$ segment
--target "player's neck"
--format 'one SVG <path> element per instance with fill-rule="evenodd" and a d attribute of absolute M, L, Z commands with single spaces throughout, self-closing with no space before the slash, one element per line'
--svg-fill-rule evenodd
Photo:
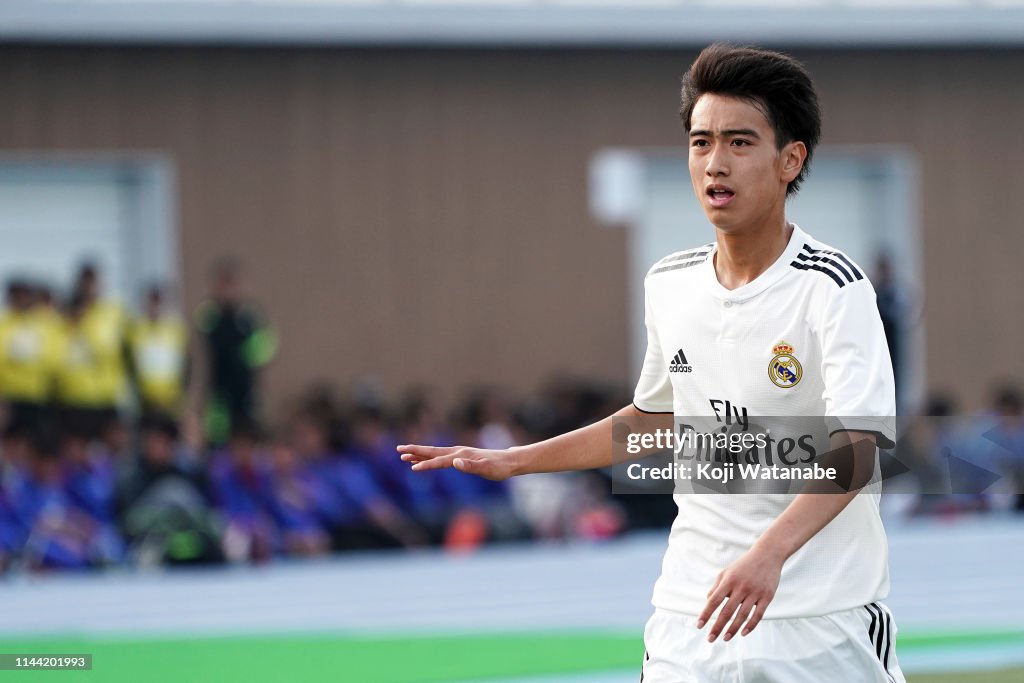
<path fill-rule="evenodd" d="M 715 257 L 714 266 L 718 281 L 728 290 L 736 289 L 752 281 L 769 268 L 786 249 L 794 228 L 782 217 L 757 228 L 727 233 L 716 229 L 718 250 Z"/>

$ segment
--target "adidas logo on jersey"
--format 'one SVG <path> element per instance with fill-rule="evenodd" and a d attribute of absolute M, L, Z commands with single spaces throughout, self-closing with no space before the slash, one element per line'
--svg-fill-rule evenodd
<path fill-rule="evenodd" d="M 688 373 L 692 371 L 692 366 L 688 362 L 682 350 L 680 349 L 669 365 L 669 373 L 675 373 L 679 372 Z"/>

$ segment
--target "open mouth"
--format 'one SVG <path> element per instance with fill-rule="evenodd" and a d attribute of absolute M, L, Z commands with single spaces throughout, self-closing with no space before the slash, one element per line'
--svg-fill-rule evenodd
<path fill-rule="evenodd" d="M 729 203 L 736 194 L 730 189 L 722 186 L 711 186 L 705 191 L 710 199 L 710 203 L 717 208 L 723 207 Z"/>

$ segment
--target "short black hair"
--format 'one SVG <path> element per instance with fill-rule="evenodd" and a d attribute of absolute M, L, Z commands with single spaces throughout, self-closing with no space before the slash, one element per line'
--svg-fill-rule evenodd
<path fill-rule="evenodd" d="M 778 150 L 793 141 L 803 142 L 807 150 L 807 155 L 800 173 L 787 187 L 787 195 L 795 194 L 808 171 L 812 155 L 821 135 L 821 111 L 811 77 L 802 64 L 788 55 L 752 46 L 738 46 L 725 43 L 715 43 L 702 50 L 682 79 L 680 115 L 688 134 L 691 129 L 691 116 L 697 100 L 704 94 L 725 95 L 748 101 L 762 111 L 774 131 Z"/>
<path fill-rule="evenodd" d="M 231 422 L 230 437 L 232 440 L 236 439 L 247 440 L 253 442 L 259 442 L 264 439 L 265 435 L 264 430 L 257 420 L 251 417 L 243 416 Z"/>
<path fill-rule="evenodd" d="M 950 396 L 944 393 L 938 392 L 930 395 L 927 399 L 924 409 L 924 416 L 942 418 L 956 416 L 958 409 L 955 400 Z"/>
<path fill-rule="evenodd" d="M 99 275 L 99 267 L 95 261 L 91 259 L 84 259 L 79 264 L 75 282 L 81 282 L 88 279 L 96 279 Z"/>
<path fill-rule="evenodd" d="M 177 440 L 179 436 L 179 430 L 177 422 L 174 417 L 168 414 L 160 412 L 152 412 L 142 416 L 138 423 L 139 431 L 143 433 L 156 433 L 172 441 Z"/>
<path fill-rule="evenodd" d="M 1008 383 L 998 387 L 995 393 L 995 407 L 1002 412 L 1009 414 L 1019 414 L 1022 410 L 1024 403 L 1022 399 L 1021 393 L 1017 386 Z"/>
<path fill-rule="evenodd" d="M 210 275 L 212 280 L 217 281 L 221 281 L 225 279 L 234 279 L 239 277 L 243 269 L 243 265 L 241 261 L 237 256 L 231 255 L 220 255 L 212 264 L 210 268 Z"/>

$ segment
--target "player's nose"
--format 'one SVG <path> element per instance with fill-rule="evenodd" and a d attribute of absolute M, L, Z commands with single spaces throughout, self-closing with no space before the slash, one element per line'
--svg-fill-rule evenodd
<path fill-rule="evenodd" d="M 717 146 L 706 156 L 706 164 L 705 173 L 709 177 L 729 176 L 729 169 L 727 155 L 721 146 Z"/>

